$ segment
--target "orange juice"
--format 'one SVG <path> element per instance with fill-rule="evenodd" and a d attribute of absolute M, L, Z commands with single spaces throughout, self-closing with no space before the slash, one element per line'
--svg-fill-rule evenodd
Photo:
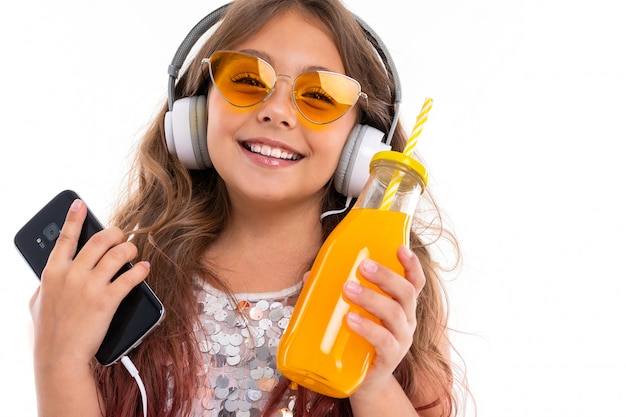
<path fill-rule="evenodd" d="M 354 280 L 365 286 L 381 291 L 378 287 L 363 279 L 357 269 L 362 259 L 371 258 L 403 275 L 404 271 L 396 256 L 398 247 L 409 242 L 411 215 L 397 211 L 354 207 L 325 241 L 316 258 L 288 326 L 279 344 L 277 356 L 277 365 L 282 374 L 294 382 L 325 395 L 341 398 L 351 395 L 361 384 L 375 353 L 373 348 L 364 338 L 350 330 L 345 323 L 345 314 L 351 311 L 378 322 L 375 318 L 343 297 L 343 285 L 348 280 Z"/>

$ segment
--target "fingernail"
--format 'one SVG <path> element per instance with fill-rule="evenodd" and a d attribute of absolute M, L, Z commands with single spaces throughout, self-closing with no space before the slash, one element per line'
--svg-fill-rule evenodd
<path fill-rule="evenodd" d="M 72 203 L 70 207 L 70 211 L 77 211 L 81 208 L 83 203 L 82 202 L 80 199 L 75 199 Z"/>
<path fill-rule="evenodd" d="M 367 259 L 361 263 L 361 267 L 364 272 L 373 273 L 377 272 L 378 266 L 374 261 Z"/>
<path fill-rule="evenodd" d="M 346 319 L 352 322 L 357 323 L 361 323 L 363 319 L 362 317 L 357 314 L 353 312 L 349 312 L 346 316 Z"/>
<path fill-rule="evenodd" d="M 345 287 L 346 285 L 346 290 L 347 290 L 352 293 L 357 294 L 361 293 L 362 291 L 362 287 L 357 283 L 353 281 L 347 281 Z"/>
<path fill-rule="evenodd" d="M 403 255 L 409 257 L 413 255 L 413 253 L 409 247 L 405 245 L 403 245 L 401 246 L 401 250 L 403 254 Z"/>

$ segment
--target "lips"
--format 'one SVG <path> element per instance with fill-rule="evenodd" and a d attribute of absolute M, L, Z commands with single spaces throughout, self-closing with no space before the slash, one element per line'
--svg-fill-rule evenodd
<path fill-rule="evenodd" d="M 253 153 L 259 154 L 268 157 L 285 160 L 292 161 L 300 160 L 303 156 L 294 152 L 278 147 L 272 146 L 265 144 L 249 142 L 245 142 L 242 144 L 244 148 Z"/>

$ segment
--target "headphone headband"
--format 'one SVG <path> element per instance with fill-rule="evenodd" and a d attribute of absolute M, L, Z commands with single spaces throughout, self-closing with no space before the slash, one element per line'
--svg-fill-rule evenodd
<path fill-rule="evenodd" d="M 399 107 L 402 97 L 400 78 L 394 62 L 386 46 L 385 45 L 373 29 L 364 21 L 360 17 L 353 13 L 353 16 L 367 36 L 370 43 L 381 57 L 387 71 L 391 76 L 394 83 L 394 114 L 390 128 L 388 134 L 387 132 L 385 143 L 390 146 L 392 137 L 399 119 Z"/>
<path fill-rule="evenodd" d="M 200 38 L 213 26 L 222 19 L 228 7 L 231 3 L 227 3 L 210 13 L 195 25 L 187 35 L 179 46 L 168 68 L 168 107 L 170 111 L 173 109 L 173 104 L 175 100 L 175 83 L 179 75 L 179 72 L 191 50 Z"/>

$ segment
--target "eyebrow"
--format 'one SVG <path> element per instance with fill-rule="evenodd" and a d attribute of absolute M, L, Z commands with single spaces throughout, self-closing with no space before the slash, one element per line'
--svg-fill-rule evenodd
<path fill-rule="evenodd" d="M 273 60 L 270 55 L 261 51 L 252 49 L 246 49 L 238 51 L 240 52 L 255 56 L 267 62 L 273 66 L 274 64 Z M 315 71 L 321 71 L 336 72 L 338 71 L 333 71 L 326 67 L 320 66 L 314 65 L 316 66 L 311 66 L 304 68 L 300 73 Z"/>

